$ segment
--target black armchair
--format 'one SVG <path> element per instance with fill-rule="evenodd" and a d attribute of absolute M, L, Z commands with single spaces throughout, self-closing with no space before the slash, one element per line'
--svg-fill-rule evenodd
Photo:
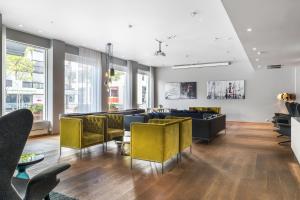
<path fill-rule="evenodd" d="M 33 118 L 32 112 L 26 109 L 20 109 L 22 110 L 15 111 L 0 118 L 0 191 L 0 200 L 26 200 L 49 199 L 48 193 L 59 183 L 59 179 L 55 176 L 61 172 L 69 168 L 70 164 L 59 164 L 44 171 L 33 177 L 32 179 L 28 180 L 13 178 L 13 175 L 23 150 L 32 126 Z"/>
<path fill-rule="evenodd" d="M 279 126 L 278 133 L 282 135 L 282 136 L 286 136 L 290 138 L 291 137 L 291 124 L 279 123 L 278 126 Z M 290 140 L 283 141 L 278 143 L 278 144 L 282 144 L 287 143 L 292 141 L 289 139 Z"/>

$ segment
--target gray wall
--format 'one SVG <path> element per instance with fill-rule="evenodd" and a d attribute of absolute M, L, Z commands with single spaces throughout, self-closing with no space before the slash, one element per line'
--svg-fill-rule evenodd
<path fill-rule="evenodd" d="M 64 73 L 65 51 L 66 46 L 64 42 L 57 40 L 51 40 L 51 47 L 48 52 L 48 108 L 48 118 L 52 123 L 52 133 L 59 133 L 59 114 L 64 113 Z"/>
<path fill-rule="evenodd" d="M 165 107 L 170 108 L 187 109 L 191 106 L 218 106 L 222 107 L 222 112 L 226 114 L 228 120 L 259 122 L 265 122 L 266 120 L 270 120 L 274 113 L 275 112 L 286 112 L 283 102 L 277 101 L 276 96 L 281 92 L 294 92 L 295 81 L 294 68 L 289 68 L 273 70 L 266 70 L 266 69 L 255 71 L 248 65 L 241 62 L 239 63 L 235 63 L 229 67 L 217 68 L 190 69 L 174 70 L 170 68 L 157 68 L 156 71 L 156 92 L 157 104 L 161 104 Z M 206 82 L 209 80 L 245 80 L 245 86 L 246 100 L 206 100 Z M 197 100 L 165 100 L 164 95 L 164 86 L 166 82 L 183 82 L 186 81 L 197 81 Z"/>

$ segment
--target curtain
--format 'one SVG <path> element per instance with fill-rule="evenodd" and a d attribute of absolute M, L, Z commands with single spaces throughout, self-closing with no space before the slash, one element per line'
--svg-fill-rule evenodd
<path fill-rule="evenodd" d="M 154 85 L 155 81 L 155 69 L 154 67 L 150 67 L 150 109 L 151 107 L 154 108 L 155 106 L 155 83 Z"/>
<path fill-rule="evenodd" d="M 65 113 L 76 112 L 80 113 L 91 112 L 96 112 L 101 111 L 101 84 L 102 79 L 101 74 L 102 74 L 101 65 L 101 56 L 100 52 L 99 52 L 84 48 L 79 48 L 79 56 L 74 55 L 70 54 L 66 54 L 65 75 Z"/>

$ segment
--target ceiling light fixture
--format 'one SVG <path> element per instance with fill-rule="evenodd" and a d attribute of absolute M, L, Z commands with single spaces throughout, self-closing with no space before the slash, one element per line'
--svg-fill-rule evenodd
<path fill-rule="evenodd" d="M 252 32 L 252 28 L 247 28 L 247 32 Z"/>
<path fill-rule="evenodd" d="M 257 68 L 260 69 L 261 67 L 261 65 L 258 65 Z"/>
<path fill-rule="evenodd" d="M 253 47 L 252 50 L 255 51 L 258 49 L 255 47 Z"/>
<path fill-rule="evenodd" d="M 159 40 L 156 39 L 156 40 L 159 44 L 159 48 L 158 51 L 157 51 L 153 54 L 156 56 L 166 56 L 166 53 L 161 50 L 161 44 L 164 42 Z"/>
<path fill-rule="evenodd" d="M 261 55 L 261 52 L 259 51 L 256 53 L 259 55 Z"/>
<path fill-rule="evenodd" d="M 227 66 L 231 65 L 231 62 L 215 62 L 213 63 L 198 63 L 192 64 L 176 65 L 171 68 L 174 69 L 180 69 L 197 68 L 214 67 L 220 67 Z"/>
<path fill-rule="evenodd" d="M 260 60 L 257 58 L 254 60 L 258 62 Z"/>
<path fill-rule="evenodd" d="M 20 28 L 25 27 L 21 24 L 19 24 L 18 27 L 22 27 Z"/>

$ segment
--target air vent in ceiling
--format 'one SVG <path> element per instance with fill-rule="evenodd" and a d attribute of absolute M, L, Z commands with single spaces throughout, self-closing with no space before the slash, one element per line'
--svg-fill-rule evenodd
<path fill-rule="evenodd" d="M 280 64 L 278 65 L 269 65 L 268 64 L 267 69 L 279 69 L 283 66 Z"/>

